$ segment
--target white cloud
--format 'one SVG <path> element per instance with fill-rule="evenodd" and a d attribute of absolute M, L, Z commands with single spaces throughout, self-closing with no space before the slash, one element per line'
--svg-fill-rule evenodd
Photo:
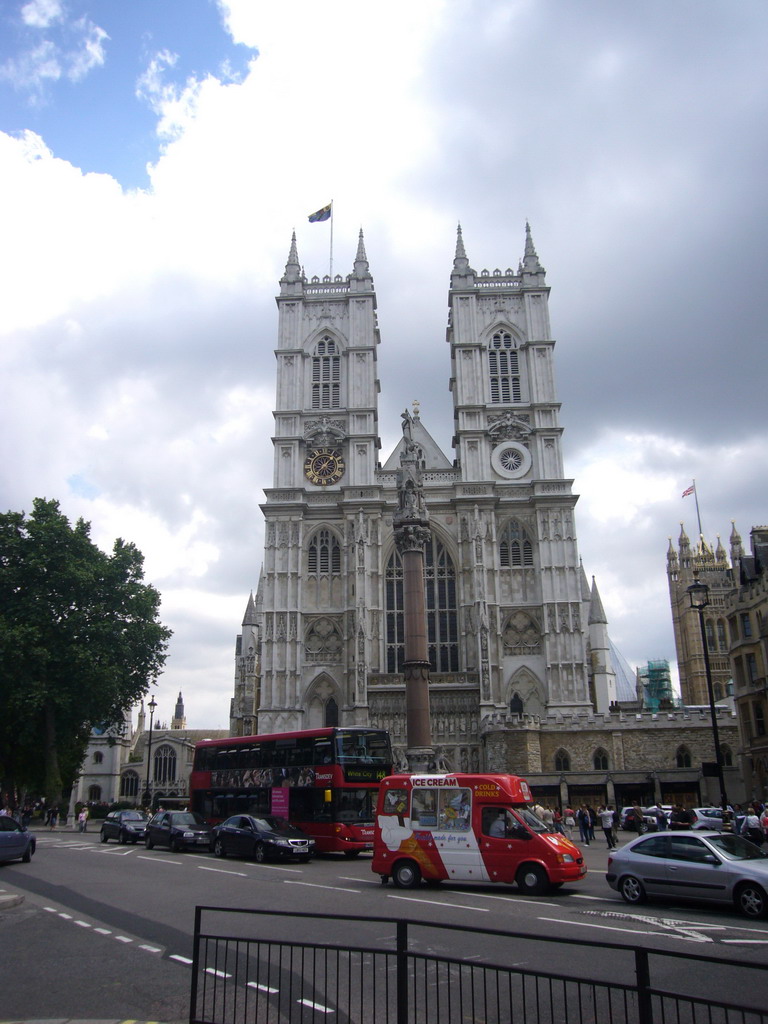
<path fill-rule="evenodd" d="M 46 28 L 55 22 L 61 20 L 63 13 L 60 0 L 32 0 L 21 7 L 21 17 L 25 25 L 37 28 Z"/>

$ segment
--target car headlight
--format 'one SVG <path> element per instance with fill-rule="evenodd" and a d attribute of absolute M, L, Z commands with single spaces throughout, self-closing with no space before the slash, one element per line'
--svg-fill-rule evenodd
<path fill-rule="evenodd" d="M 290 842 L 285 839 L 277 839 L 273 841 L 278 845 L 285 847 L 290 847 Z"/>
<path fill-rule="evenodd" d="M 573 856 L 569 854 L 563 854 L 558 856 L 558 860 L 562 863 L 575 863 Z"/>

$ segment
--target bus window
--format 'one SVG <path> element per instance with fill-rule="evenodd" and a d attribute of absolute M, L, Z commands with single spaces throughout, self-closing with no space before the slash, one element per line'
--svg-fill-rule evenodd
<path fill-rule="evenodd" d="M 336 812 L 333 819 L 339 821 L 370 822 L 374 821 L 376 798 L 377 794 L 370 789 L 345 789 L 335 791 L 336 803 Z"/>
<path fill-rule="evenodd" d="M 331 741 L 330 738 L 323 737 L 314 739 L 313 757 L 312 762 L 315 765 L 322 765 L 332 763 L 333 758 Z"/>

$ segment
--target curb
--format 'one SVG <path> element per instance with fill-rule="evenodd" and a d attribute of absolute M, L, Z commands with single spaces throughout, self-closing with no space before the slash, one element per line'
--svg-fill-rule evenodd
<path fill-rule="evenodd" d="M 25 896 L 21 894 L 4 894 L 0 896 L 0 912 L 22 904 L 25 900 Z"/>

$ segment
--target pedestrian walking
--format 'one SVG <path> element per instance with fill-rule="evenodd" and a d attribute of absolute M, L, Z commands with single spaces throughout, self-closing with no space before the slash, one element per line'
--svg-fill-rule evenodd
<path fill-rule="evenodd" d="M 579 809 L 576 816 L 580 835 L 580 841 L 586 845 L 590 845 L 589 837 L 590 829 L 590 817 L 589 812 L 586 806 L 582 805 Z"/>
<path fill-rule="evenodd" d="M 613 823 L 614 815 L 612 807 L 608 806 L 600 806 L 598 813 L 599 817 L 609 850 L 614 849 L 616 845 L 613 834 Z"/>

